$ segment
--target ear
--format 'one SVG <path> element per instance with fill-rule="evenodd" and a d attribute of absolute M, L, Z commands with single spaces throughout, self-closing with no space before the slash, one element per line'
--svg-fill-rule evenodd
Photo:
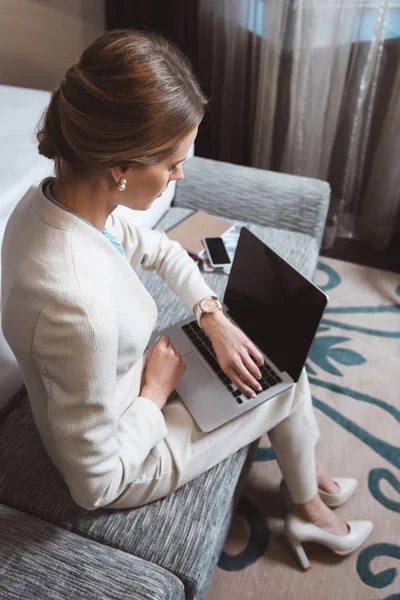
<path fill-rule="evenodd" d="M 116 184 L 118 183 L 122 176 L 123 177 L 124 175 L 124 170 L 120 167 L 112 167 L 110 170 L 110 172 Z"/>

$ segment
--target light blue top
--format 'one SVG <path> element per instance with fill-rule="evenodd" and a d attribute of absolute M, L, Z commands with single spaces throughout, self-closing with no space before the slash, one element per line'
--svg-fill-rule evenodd
<path fill-rule="evenodd" d="M 52 178 L 47 183 L 43 189 L 43 192 L 46 198 L 61 208 L 73 214 L 88 224 L 95 229 L 97 229 L 91 223 L 60 203 L 52 196 L 51 192 L 51 188 L 55 180 L 56 179 Z M 124 257 L 125 255 L 124 249 L 123 247 L 113 234 L 112 234 L 105 229 L 101 232 L 117 249 Z"/>

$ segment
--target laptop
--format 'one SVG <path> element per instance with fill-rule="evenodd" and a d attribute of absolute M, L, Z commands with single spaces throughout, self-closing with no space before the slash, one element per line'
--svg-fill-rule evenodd
<path fill-rule="evenodd" d="M 299 379 L 320 322 L 328 302 L 328 296 L 247 229 L 242 227 L 223 301 L 224 314 L 244 332 L 262 353 L 265 361 L 261 368 L 262 378 L 260 382 L 263 389 L 250 399 L 236 387 L 220 368 L 210 340 L 203 330 L 199 327 L 195 318 L 191 317 L 156 334 L 169 336 L 172 343 L 180 349 L 182 359 L 186 364 L 186 371 L 176 388 L 177 393 L 203 432 L 209 432 L 293 386 Z"/>

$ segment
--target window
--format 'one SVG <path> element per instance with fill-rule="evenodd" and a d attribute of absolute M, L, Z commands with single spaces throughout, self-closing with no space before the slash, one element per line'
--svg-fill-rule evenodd
<path fill-rule="evenodd" d="M 353 34 L 353 41 L 359 41 L 363 42 L 371 40 L 374 35 L 379 12 L 379 0 L 371 0 L 365 3 L 365 8 L 363 11 L 364 2 L 360 3 L 360 11 L 355 20 Z M 276 10 L 267 0 L 251 0 L 249 14 L 249 30 L 259 35 L 262 35 L 263 29 L 263 20 L 271 11 Z M 389 3 L 388 13 L 386 18 L 384 39 L 400 38 L 400 0 L 391 0 Z M 331 0 L 320 0 L 321 4 L 326 3 L 326 11 L 320 12 L 320 23 L 314 28 L 315 42 L 315 46 L 323 46 L 330 42 L 332 36 L 330 23 L 327 14 Z M 287 34 L 285 37 L 285 47 L 290 48 L 292 44 L 294 29 L 289 22 Z M 296 0 L 292 0 L 292 5 L 291 10 L 296 10 Z"/>

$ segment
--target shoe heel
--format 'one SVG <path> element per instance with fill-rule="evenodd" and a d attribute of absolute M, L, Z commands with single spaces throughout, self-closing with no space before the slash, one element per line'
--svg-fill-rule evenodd
<path fill-rule="evenodd" d="M 296 539 L 288 536 L 288 540 L 301 566 L 304 570 L 308 570 L 312 567 L 310 563 L 303 547 L 301 543 Z"/>

